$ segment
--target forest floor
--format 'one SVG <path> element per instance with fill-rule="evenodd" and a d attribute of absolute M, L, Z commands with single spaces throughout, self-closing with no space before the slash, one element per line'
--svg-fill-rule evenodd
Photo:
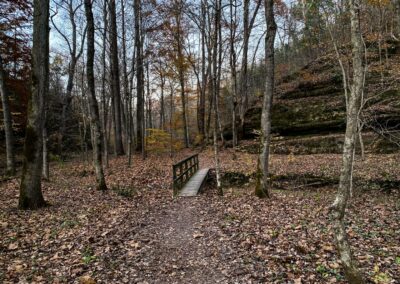
<path fill-rule="evenodd" d="M 224 197 L 218 196 L 212 179 L 200 195 L 192 198 L 172 198 L 171 182 L 172 176 L 171 164 L 191 153 L 183 150 L 172 159 L 163 154 L 151 155 L 145 162 L 135 155 L 131 169 L 127 166 L 125 157 L 113 158 L 106 172 L 109 191 L 105 193 L 94 190 L 93 170 L 89 164 L 81 161 L 51 163 L 51 181 L 43 183 L 44 195 L 50 206 L 37 211 L 17 211 L 18 191 L 18 179 L 7 180 L 0 185 L 0 282 L 7 283 L 263 283 L 344 283 L 343 275 L 333 243 L 333 239 L 327 207 L 333 202 L 340 165 L 340 155 L 273 155 L 272 160 L 272 175 L 273 198 L 261 200 L 253 196 L 256 156 L 228 149 L 221 152 L 222 171 L 224 175 Z M 400 283 L 400 277 L 400 159 L 399 155 L 368 155 L 365 161 L 356 160 L 354 195 L 349 205 L 347 222 L 349 235 L 355 257 L 368 280 L 375 283 Z M 213 167 L 213 156 L 210 148 L 200 153 L 201 167 Z"/>

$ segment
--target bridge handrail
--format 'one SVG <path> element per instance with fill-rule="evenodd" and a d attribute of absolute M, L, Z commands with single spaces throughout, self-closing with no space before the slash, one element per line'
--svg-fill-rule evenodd
<path fill-rule="evenodd" d="M 174 195 L 176 195 L 177 191 L 181 189 L 183 186 L 194 174 L 199 169 L 199 165 L 198 154 L 194 154 L 194 155 L 188 157 L 180 161 L 175 164 L 173 164 L 173 185 Z"/>

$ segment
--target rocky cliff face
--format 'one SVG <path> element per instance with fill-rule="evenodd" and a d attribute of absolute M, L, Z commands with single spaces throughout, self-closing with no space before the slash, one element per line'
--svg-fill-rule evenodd
<path fill-rule="evenodd" d="M 301 153 L 314 152 L 341 152 L 342 134 L 345 128 L 345 114 L 346 108 L 341 73 L 334 54 L 322 57 L 289 76 L 283 78 L 278 81 L 276 94 L 272 112 L 272 126 L 275 137 L 273 141 L 273 151 Z M 400 51 L 399 44 L 395 42 L 388 42 L 388 48 L 382 55 L 384 62 L 380 63 L 379 53 L 371 46 L 368 55 L 368 74 L 366 78 L 365 99 L 366 103 L 362 116 L 365 123 L 364 131 L 367 149 L 374 152 L 385 151 L 393 151 L 398 148 L 394 143 L 383 143 L 381 136 L 376 133 L 383 127 L 387 127 L 394 131 L 400 131 Z M 260 129 L 261 107 L 261 99 L 246 112 L 243 134 L 243 138 L 248 139 L 254 138 L 254 129 Z"/>

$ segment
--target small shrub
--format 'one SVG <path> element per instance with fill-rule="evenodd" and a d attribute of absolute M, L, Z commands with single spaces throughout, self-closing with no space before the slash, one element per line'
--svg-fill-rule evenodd
<path fill-rule="evenodd" d="M 82 262 L 87 265 L 96 259 L 96 256 L 94 254 L 92 249 L 87 247 L 87 249 L 86 247 L 83 253 Z"/>
<path fill-rule="evenodd" d="M 49 161 L 56 162 L 61 164 L 65 163 L 64 162 L 60 155 L 54 154 L 50 152 L 49 155 Z"/>
<path fill-rule="evenodd" d="M 160 129 L 146 129 L 148 135 L 146 138 L 146 147 L 147 151 L 157 153 L 162 153 L 170 151 L 172 145 L 173 151 L 177 151 L 183 148 L 183 144 L 181 140 L 177 140 L 173 136 L 171 140 L 171 136 L 170 133 Z"/>

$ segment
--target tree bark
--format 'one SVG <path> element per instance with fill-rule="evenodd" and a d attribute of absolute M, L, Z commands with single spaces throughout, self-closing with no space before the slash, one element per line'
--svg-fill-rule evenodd
<path fill-rule="evenodd" d="M 232 98 L 232 143 L 233 147 L 237 147 L 237 138 L 236 119 L 237 97 L 237 79 L 236 64 L 237 62 L 235 45 L 236 35 L 236 1 L 230 0 L 230 58 L 230 63 L 232 87 L 231 86 Z"/>
<path fill-rule="evenodd" d="M 344 219 L 348 200 L 350 196 L 352 185 L 352 178 L 355 146 L 357 129 L 358 117 L 363 89 L 364 72 L 363 63 L 363 46 L 360 28 L 360 17 L 359 19 L 360 0 L 349 0 L 351 26 L 352 58 L 353 68 L 353 81 L 347 107 L 347 119 L 345 137 L 343 151 L 342 165 L 338 191 L 334 202 L 331 207 L 333 219 L 333 228 L 337 247 L 342 265 L 344 269 L 347 280 L 351 283 L 364 283 L 364 279 L 358 269 L 352 255 L 350 245 L 347 236 Z"/>
<path fill-rule="evenodd" d="M 141 0 L 134 0 L 135 27 L 135 43 L 136 65 L 136 82 L 137 104 L 136 118 L 137 124 L 136 129 L 137 133 L 136 142 L 136 150 L 142 152 L 142 155 L 144 155 L 144 142 L 143 144 L 144 136 L 144 80 L 143 51 L 142 33 L 141 18 Z"/>
<path fill-rule="evenodd" d="M 127 59 L 126 42 L 126 38 L 125 15 L 125 1 L 127 0 L 121 0 L 121 18 L 122 24 L 121 22 L 122 30 L 122 59 L 123 81 L 124 97 L 122 101 L 124 101 L 123 107 L 124 111 L 123 118 L 125 134 L 126 143 L 126 147 L 129 147 L 129 105 L 130 97 L 129 82 L 127 66 Z"/>
<path fill-rule="evenodd" d="M 128 116 L 129 114 L 128 121 L 128 166 L 130 167 L 132 164 L 132 151 L 133 135 L 134 131 L 133 126 L 133 95 L 134 81 L 134 77 L 136 60 L 136 56 L 135 49 L 133 54 L 132 61 L 132 67 L 129 82 L 130 80 L 130 86 L 128 104 Z"/>
<path fill-rule="evenodd" d="M 161 84 L 160 88 L 161 93 L 160 104 L 160 129 L 164 130 L 165 128 L 165 107 L 164 96 L 165 80 L 162 67 L 161 69 L 160 67 L 160 78 Z"/>
<path fill-rule="evenodd" d="M 201 137 L 200 142 L 203 143 L 205 136 L 205 125 L 206 93 L 207 80 L 206 67 L 206 44 L 205 40 L 206 36 L 206 1 L 202 0 L 201 3 L 201 75 L 202 81 L 201 83 L 200 94 L 198 112 L 198 123 L 199 133 Z"/>
<path fill-rule="evenodd" d="M 258 163 L 259 167 L 257 175 L 257 181 L 255 193 L 259 198 L 270 197 L 271 195 L 268 185 L 269 165 L 270 146 L 271 136 L 271 111 L 273 100 L 273 96 L 275 88 L 275 78 L 274 73 L 275 69 L 274 54 L 274 44 L 276 35 L 277 27 L 274 16 L 274 0 L 264 0 L 265 4 L 265 16 L 267 24 L 267 32 L 265 42 L 265 56 L 266 73 L 267 75 L 265 85 L 265 91 L 263 101 L 263 105 L 261 121 L 261 152 L 259 156 L 259 161 Z"/>
<path fill-rule="evenodd" d="M 222 69 L 222 56 L 223 48 L 222 35 L 221 14 L 222 13 L 221 8 L 222 4 L 220 1 L 219 5 L 219 9 L 217 22 L 217 34 L 218 44 L 217 49 L 218 47 L 218 61 L 216 89 L 216 93 L 215 102 L 217 110 L 217 114 L 218 128 L 221 141 L 223 147 L 225 145 L 225 141 L 224 139 L 222 125 L 220 113 L 219 108 L 220 85 L 221 81 Z"/>
<path fill-rule="evenodd" d="M 400 0 L 393 0 L 395 8 L 395 15 L 396 25 L 395 27 L 396 37 L 400 37 Z"/>
<path fill-rule="evenodd" d="M 42 192 L 41 187 L 42 155 L 43 140 L 42 133 L 44 125 L 44 116 L 46 97 L 49 87 L 49 0 L 34 0 L 33 25 L 32 60 L 31 91 L 31 95 L 28 102 L 28 114 L 24 150 L 24 157 L 22 175 L 20 187 L 19 204 L 19 209 L 37 209 L 46 205 Z"/>
<path fill-rule="evenodd" d="M 103 43 L 102 50 L 101 58 L 102 66 L 102 77 L 101 81 L 102 83 L 101 96 L 102 118 L 103 145 L 104 159 L 104 164 L 107 169 L 108 165 L 108 150 L 107 127 L 107 115 L 106 92 L 106 88 L 105 84 L 106 80 L 106 53 L 107 31 L 108 27 L 107 8 L 107 0 L 102 0 L 104 1 L 103 6 L 103 23 L 104 21 L 102 36 L 102 45 Z"/>
<path fill-rule="evenodd" d="M 6 173 L 8 175 L 15 175 L 15 162 L 14 143 L 14 139 L 12 125 L 12 119 L 9 101 L 9 95 L 5 80 L 6 76 L 4 70 L 1 55 L 0 58 L 0 90 L 2 102 L 3 114 L 5 134 L 6 144 L 6 158 L 7 162 Z"/>
<path fill-rule="evenodd" d="M 147 99 L 148 105 L 147 109 L 148 115 L 148 128 L 152 129 L 153 128 L 152 109 L 152 102 L 150 90 L 150 86 L 149 71 L 149 63 L 147 60 L 146 65 L 146 79 L 147 95 Z"/>
<path fill-rule="evenodd" d="M 107 188 L 104 176 L 102 164 L 102 134 L 101 130 L 99 112 L 98 105 L 95 93 L 95 84 L 93 67 L 94 63 L 95 46 L 94 41 L 94 23 L 91 0 L 84 0 L 85 11 L 87 22 L 88 29 L 87 34 L 87 61 L 86 65 L 87 73 L 87 81 L 89 92 L 88 97 L 90 109 L 91 128 L 93 148 L 93 162 L 95 169 L 97 185 L 97 190 L 107 190 Z"/>
<path fill-rule="evenodd" d="M 174 108 L 174 89 L 172 84 L 170 80 L 169 84 L 170 86 L 170 117 L 169 122 L 170 140 L 170 158 L 172 158 L 174 154 L 173 135 L 173 130 L 174 132 L 173 126 Z"/>
<path fill-rule="evenodd" d="M 181 19 L 183 12 L 182 10 L 183 8 L 180 2 L 179 7 L 175 8 L 179 11 L 175 12 L 176 29 L 176 33 L 175 37 L 177 48 L 177 63 L 178 75 L 180 87 L 180 91 L 182 108 L 182 117 L 184 132 L 184 139 L 185 147 L 188 148 L 190 144 L 189 135 L 188 123 L 186 105 L 185 82 L 185 73 L 184 58 L 182 42 L 183 39 L 182 34 L 182 26 Z"/>
<path fill-rule="evenodd" d="M 48 150 L 47 144 L 48 140 L 47 127 L 46 123 L 47 119 L 47 112 L 46 110 L 45 117 L 45 125 L 44 125 L 42 133 L 43 137 L 43 156 L 42 175 L 43 179 L 48 180 L 49 180 L 49 169 Z"/>
<path fill-rule="evenodd" d="M 243 131 L 244 120 L 244 116 L 247 108 L 248 102 L 248 93 L 247 89 L 248 85 L 248 78 L 247 74 L 248 64 L 247 66 L 248 60 L 248 53 L 249 31 L 249 8 L 250 0 L 244 0 L 243 5 L 244 10 L 243 11 L 243 23 L 244 27 L 243 32 L 243 49 L 241 69 L 240 76 L 241 100 L 240 108 L 240 123 L 241 131 Z"/>
<path fill-rule="evenodd" d="M 220 165 L 219 158 L 217 130 L 219 126 L 218 125 L 219 121 L 218 112 L 218 104 L 219 82 L 219 71 L 217 65 L 221 62 L 217 59 L 218 47 L 218 43 L 220 22 L 221 14 L 221 0 L 217 0 L 216 2 L 214 38 L 213 65 L 213 75 L 212 73 L 213 81 L 213 88 L 214 106 L 213 110 L 214 114 L 213 140 L 215 165 L 218 195 L 223 196 L 223 191 L 221 186 L 220 171 Z"/>
<path fill-rule="evenodd" d="M 110 0 L 109 4 L 110 26 L 110 43 L 111 65 L 111 90 L 113 102 L 114 110 L 114 134 L 115 152 L 117 156 L 124 155 L 124 149 L 122 139 L 121 101 L 120 88 L 119 68 L 118 49 L 118 37 L 117 33 L 116 10 L 116 5 L 115 0 Z"/>

